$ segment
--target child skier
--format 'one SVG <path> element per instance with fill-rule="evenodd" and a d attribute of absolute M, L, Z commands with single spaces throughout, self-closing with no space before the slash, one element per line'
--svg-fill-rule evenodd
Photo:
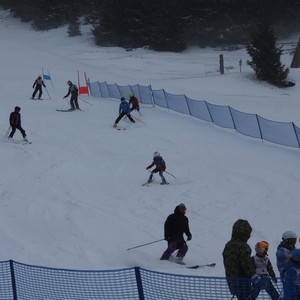
<path fill-rule="evenodd" d="M 261 290 L 264 289 L 268 293 L 272 300 L 277 300 L 281 299 L 277 291 L 273 286 L 272 281 L 277 282 L 276 276 L 273 269 L 270 259 L 268 257 L 268 249 L 269 245 L 267 241 L 263 241 L 256 243 L 255 248 L 256 255 L 252 256 L 252 260 L 256 268 L 256 273 L 261 277 L 261 281 L 259 285 L 255 286 L 254 291 L 252 294 L 254 300 L 258 296 Z"/>
<path fill-rule="evenodd" d="M 131 117 L 130 112 L 130 107 L 128 103 L 129 102 L 126 102 L 124 97 L 121 97 L 121 102 L 119 106 L 119 115 L 117 119 L 116 119 L 114 124 L 113 127 L 117 127 L 118 122 L 126 115 L 131 122 L 134 123 L 135 123 L 135 120 Z"/>
<path fill-rule="evenodd" d="M 162 180 L 161 184 L 168 184 L 168 183 L 163 175 L 163 173 L 166 169 L 166 165 L 164 159 L 163 159 L 158 151 L 155 151 L 153 155 L 153 161 L 146 169 L 148 170 L 154 166 L 156 167 L 152 170 L 148 180 L 148 183 L 152 182 L 153 176 L 153 174 L 158 172 Z"/>
<path fill-rule="evenodd" d="M 32 95 L 31 99 L 34 99 L 37 92 L 39 92 L 38 99 L 41 99 L 42 93 L 42 86 L 46 88 L 46 86 L 43 80 L 41 75 L 40 74 L 36 80 L 35 79 L 33 86 L 31 87 L 35 88 L 35 89 Z"/>
<path fill-rule="evenodd" d="M 139 102 L 137 98 L 138 97 L 135 97 L 133 93 L 130 93 L 128 94 L 129 98 L 129 105 L 131 105 L 130 112 L 134 110 L 137 110 L 140 115 Z"/>

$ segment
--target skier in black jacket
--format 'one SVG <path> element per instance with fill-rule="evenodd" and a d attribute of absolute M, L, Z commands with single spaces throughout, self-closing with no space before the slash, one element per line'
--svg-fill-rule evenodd
<path fill-rule="evenodd" d="M 192 235 L 189 228 L 189 221 L 185 214 L 186 210 L 186 206 L 182 203 L 175 207 L 174 214 L 169 215 L 165 222 L 164 227 L 164 238 L 168 243 L 168 247 L 163 254 L 160 259 L 163 260 L 169 260 L 171 254 L 177 250 L 176 258 L 176 262 L 180 264 L 184 264 L 183 259 L 186 254 L 188 250 L 188 247 L 183 236 L 184 233 L 187 237 L 188 241 L 192 239 Z"/>
<path fill-rule="evenodd" d="M 28 142 L 27 141 L 25 130 L 21 127 L 21 116 L 20 112 L 21 108 L 18 106 L 16 106 L 14 112 L 11 113 L 10 116 L 9 120 L 12 130 L 9 136 L 9 139 L 13 138 L 14 134 L 17 128 L 20 131 L 23 137 L 24 141 Z"/>
<path fill-rule="evenodd" d="M 33 91 L 32 98 L 30 99 L 34 99 L 37 92 L 39 91 L 38 99 L 41 99 L 42 93 L 42 87 L 43 85 L 46 89 L 46 86 L 40 74 L 37 79 L 34 81 L 33 88 L 35 88 L 34 93 Z"/>
<path fill-rule="evenodd" d="M 64 96 L 63 99 L 67 98 L 71 93 L 70 103 L 71 107 L 70 111 L 71 110 L 75 110 L 76 109 L 80 110 L 78 102 L 78 89 L 76 85 L 74 84 L 69 80 L 67 83 L 69 87 L 67 95 Z"/>

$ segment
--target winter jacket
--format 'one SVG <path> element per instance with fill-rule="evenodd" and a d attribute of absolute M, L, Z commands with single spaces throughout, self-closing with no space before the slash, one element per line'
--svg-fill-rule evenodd
<path fill-rule="evenodd" d="M 298 262 L 292 262 L 290 267 L 286 270 L 285 274 L 285 278 L 283 282 L 284 294 L 284 299 L 289 300 L 296 300 L 300 298 L 300 263 Z"/>
<path fill-rule="evenodd" d="M 291 249 L 287 248 L 287 245 L 283 242 L 282 242 L 278 245 L 276 253 L 278 271 L 280 272 L 280 276 L 281 278 L 284 277 L 284 274 L 287 269 L 292 266 L 292 262 L 290 260 L 295 249 L 296 248 Z"/>
<path fill-rule="evenodd" d="M 169 215 L 165 222 L 164 227 L 164 238 L 169 242 L 185 243 L 184 239 L 183 234 L 186 234 L 187 238 L 192 236 L 189 228 L 189 222 L 187 217 L 183 213 L 179 211 L 179 207 L 177 205 L 175 209 L 174 208 L 174 213 Z"/>
<path fill-rule="evenodd" d="M 129 106 L 131 103 L 132 107 L 138 107 L 139 106 L 139 102 L 137 98 L 135 96 L 131 96 L 133 97 L 130 97 L 129 102 Z"/>
<path fill-rule="evenodd" d="M 76 98 L 78 97 L 78 89 L 76 85 L 75 84 L 71 84 L 69 87 L 67 95 L 64 96 L 64 98 L 68 97 L 71 93 L 71 97 Z"/>
<path fill-rule="evenodd" d="M 127 101 L 126 103 L 125 99 L 123 102 L 122 100 L 119 106 L 119 111 L 120 115 L 122 113 L 126 114 L 130 112 L 130 107 L 128 103 Z"/>
<path fill-rule="evenodd" d="M 45 87 L 46 87 L 43 80 L 40 78 L 38 78 L 34 81 L 33 88 L 36 86 L 37 86 L 41 85 L 39 86 L 43 85 Z"/>
<path fill-rule="evenodd" d="M 17 111 L 15 111 L 10 114 L 10 120 L 9 118 L 10 124 L 10 126 L 16 128 L 16 127 L 20 127 L 21 125 L 21 116 L 19 112 Z"/>
<path fill-rule="evenodd" d="M 156 168 L 164 172 L 166 170 L 166 166 L 165 162 L 161 156 L 158 156 L 153 158 L 153 162 L 146 168 L 148 169 L 152 168 L 155 164 Z"/>
<path fill-rule="evenodd" d="M 236 279 L 241 278 L 250 278 L 256 274 L 256 270 L 251 258 L 251 249 L 247 242 L 250 237 L 252 230 L 250 225 L 247 220 L 238 219 L 234 224 L 232 229 L 232 233 L 231 240 L 227 242 L 223 251 L 223 262 L 229 288 L 233 296 L 237 293 Z"/>
<path fill-rule="evenodd" d="M 269 277 L 275 278 L 276 276 L 272 265 L 270 260 L 267 255 L 257 254 L 253 256 L 252 255 L 252 260 L 256 269 L 256 273 L 262 277 L 266 277 L 271 276 Z"/>

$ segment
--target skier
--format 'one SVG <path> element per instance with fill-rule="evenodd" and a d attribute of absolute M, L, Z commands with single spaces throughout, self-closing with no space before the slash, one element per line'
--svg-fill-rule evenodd
<path fill-rule="evenodd" d="M 32 95 L 31 99 L 34 99 L 37 92 L 39 91 L 38 99 L 41 99 L 42 93 L 42 86 L 46 88 L 46 86 L 43 80 L 41 75 L 39 75 L 36 80 L 35 79 L 33 86 L 31 87 L 35 88 L 35 89 Z"/>
<path fill-rule="evenodd" d="M 289 268 L 292 264 L 293 263 L 289 260 L 292 256 L 293 251 L 296 249 L 295 246 L 297 238 L 297 234 L 292 231 L 285 231 L 282 236 L 282 242 L 278 245 L 276 253 L 277 263 L 277 267 L 281 278 L 283 282 L 284 280 L 285 272 L 287 268 Z"/>
<path fill-rule="evenodd" d="M 134 123 L 135 123 L 135 121 L 130 114 L 130 107 L 128 103 L 129 102 L 126 102 L 124 97 L 121 97 L 120 101 L 121 101 L 120 105 L 119 106 L 119 115 L 115 121 L 113 127 L 117 127 L 118 122 L 126 115 L 131 122 Z"/>
<path fill-rule="evenodd" d="M 261 290 L 263 289 L 268 293 L 272 300 L 279 300 L 280 297 L 277 291 L 272 284 L 271 280 L 277 283 L 277 279 L 270 260 L 268 257 L 268 249 L 269 245 L 267 241 L 263 241 L 256 243 L 255 248 L 256 255 L 252 256 L 252 260 L 256 268 L 256 272 L 261 278 L 261 284 L 257 286 L 256 292 L 254 292 L 254 300 L 258 296 Z"/>
<path fill-rule="evenodd" d="M 18 129 L 21 133 L 23 137 L 24 141 L 28 142 L 27 141 L 25 130 L 21 127 L 21 116 L 20 112 L 21 108 L 19 106 L 15 106 L 14 112 L 11 113 L 9 119 L 10 125 L 12 129 L 11 133 L 9 135 L 9 139 L 12 139 L 15 133 L 16 129 Z"/>
<path fill-rule="evenodd" d="M 256 274 L 256 270 L 251 258 L 251 249 L 247 242 L 251 235 L 252 228 L 247 220 L 239 219 L 234 224 L 232 228 L 232 233 L 230 241 L 227 242 L 222 253 L 225 272 L 229 289 L 232 295 L 237 297 L 238 300 L 254 299 L 252 296 L 255 289 L 256 288 L 252 289 L 251 280 L 254 286 L 261 284 L 260 283 L 260 277 Z"/>
<path fill-rule="evenodd" d="M 183 234 L 187 236 L 188 241 L 192 239 L 192 235 L 189 228 L 189 219 L 185 216 L 186 210 L 186 206 L 182 203 L 175 207 L 174 213 L 169 215 L 166 220 L 164 226 L 164 238 L 168 244 L 167 248 L 159 260 L 169 260 L 169 259 L 174 251 L 178 250 L 176 257 L 176 263 L 183 264 L 183 259 L 186 254 L 188 250 L 188 247 L 184 239 Z"/>
<path fill-rule="evenodd" d="M 153 162 L 148 166 L 145 168 L 148 170 L 154 166 L 155 164 L 155 168 L 152 170 L 148 180 L 148 183 L 152 182 L 153 176 L 153 174 L 158 172 L 162 180 L 161 184 L 168 184 L 168 183 L 163 175 L 163 173 L 166 169 L 166 165 L 164 159 L 163 159 L 158 151 L 155 151 L 153 155 Z"/>
<path fill-rule="evenodd" d="M 295 300 L 300 299 L 300 280 L 299 282 L 300 274 L 300 249 L 296 249 L 293 253 L 291 259 L 291 266 L 286 270 L 285 277 L 283 284 L 284 292 L 284 299 L 289 300 Z"/>
<path fill-rule="evenodd" d="M 69 87 L 67 95 L 64 96 L 63 99 L 67 98 L 71 93 L 70 103 L 70 107 L 71 105 L 70 111 L 75 110 L 75 109 L 80 110 L 78 102 L 78 89 L 75 83 L 74 85 L 69 79 L 67 82 L 67 83 Z"/>
<path fill-rule="evenodd" d="M 133 93 L 130 93 L 128 94 L 129 98 L 129 105 L 131 105 L 130 112 L 134 110 L 137 110 L 140 115 L 139 103 L 138 99 L 135 97 Z"/>

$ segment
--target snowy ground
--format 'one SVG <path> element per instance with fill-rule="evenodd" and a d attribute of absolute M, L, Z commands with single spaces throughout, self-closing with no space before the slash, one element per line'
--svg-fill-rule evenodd
<path fill-rule="evenodd" d="M 296 81 L 296 86 L 288 89 L 280 89 L 255 81 L 253 71 L 246 66 L 247 55 L 245 50 L 227 52 L 214 49 L 190 49 L 182 53 L 158 53 L 143 49 L 128 51 L 118 48 L 101 48 L 94 45 L 86 27 L 82 37 L 67 38 L 67 27 L 47 32 L 33 32 L 29 25 L 10 18 L 3 12 L 0 17 L 1 57 L 0 88 L 1 92 L 0 111 L 0 133 L 2 138 L 8 127 L 8 118 L 15 105 L 21 106 L 23 125 L 32 144 L 26 145 L 1 142 L 0 164 L 2 171 L 0 182 L 0 260 L 12 259 L 25 263 L 51 267 L 79 269 L 112 269 L 136 266 L 167 272 L 211 276 L 224 276 L 221 253 L 231 234 L 232 224 L 239 218 L 248 219 L 253 228 L 253 234 L 249 242 L 252 248 L 260 239 L 270 242 L 270 257 L 275 267 L 275 250 L 284 230 L 292 230 L 299 234 L 298 221 L 300 210 L 298 202 L 300 191 L 300 168 L 299 151 L 247 138 L 202 121 L 162 109 L 141 105 L 142 119 L 146 124 L 120 121 L 127 131 L 117 131 L 111 127 L 118 113 L 119 100 L 81 97 L 93 105 L 80 101 L 83 112 L 63 113 L 56 112 L 56 108 L 68 108 L 68 101 L 61 98 L 67 93 L 67 80 L 77 81 L 77 71 L 86 72 L 91 81 L 105 81 L 122 85 L 134 84 L 151 85 L 153 89 L 165 89 L 168 93 L 185 94 L 194 99 L 204 100 L 216 104 L 229 105 L 238 110 L 258 114 L 273 121 L 292 121 L 300 127 L 300 108 L 299 103 L 300 69 L 291 69 L 290 79 Z M 196 271 L 158 260 L 166 246 L 164 241 L 129 251 L 127 248 L 163 238 L 163 225 L 166 218 L 180 202 L 185 202 L 193 236 L 185 261 L 189 264 L 217 262 L 217 266 Z M 170 186 L 160 186 L 158 175 L 154 184 L 148 187 L 141 186 L 149 174 L 145 168 L 152 160 L 152 153 L 159 150 L 167 163 L 167 171 L 177 176 L 176 180 L 166 174 Z M 42 69 L 51 71 L 54 87 L 46 81 L 51 100 L 44 91 L 43 101 L 29 101 L 33 82 Z M 217 72 L 220 53 L 225 57 L 226 75 L 220 76 Z M 283 59 L 288 67 L 293 57 L 287 54 Z M 239 71 L 239 59 L 243 59 L 242 72 Z M 21 135 L 17 132 L 14 139 L 21 140 Z"/>

